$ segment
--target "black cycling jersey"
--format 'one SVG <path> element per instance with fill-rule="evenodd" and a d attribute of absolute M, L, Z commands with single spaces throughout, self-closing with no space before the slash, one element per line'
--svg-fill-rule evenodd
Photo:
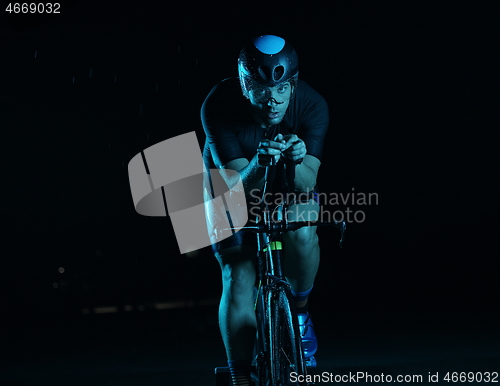
<path fill-rule="evenodd" d="M 307 153 L 321 160 L 324 140 L 329 122 L 328 106 L 324 98 L 305 82 L 299 79 L 294 95 L 290 102 L 283 120 L 279 124 L 271 126 L 266 132 L 252 117 L 250 101 L 243 96 L 238 78 L 229 78 L 221 82 L 212 89 L 202 106 L 201 117 L 206 137 L 203 153 L 203 157 L 207 168 L 221 168 L 229 162 L 239 158 L 245 158 L 250 161 L 255 155 L 260 142 L 266 133 L 268 138 L 274 139 L 277 134 L 295 134 L 305 142 Z"/>

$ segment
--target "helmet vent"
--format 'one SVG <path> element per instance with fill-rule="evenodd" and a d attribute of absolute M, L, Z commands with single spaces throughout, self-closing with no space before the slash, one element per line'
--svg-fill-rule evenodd
<path fill-rule="evenodd" d="M 283 66 L 278 66 L 274 68 L 273 80 L 275 81 L 279 81 L 283 76 L 285 71 Z"/>
<path fill-rule="evenodd" d="M 272 72 L 271 74 L 271 69 L 267 66 L 259 66 L 258 70 L 261 77 L 267 82 L 271 81 L 272 82 L 276 82 L 280 80 L 284 75 L 285 71 L 284 67 L 280 65 L 281 66 L 276 66 Z"/>
<path fill-rule="evenodd" d="M 267 82 L 271 80 L 272 80 L 270 67 L 266 66 L 259 66 L 259 68 L 258 70 L 261 77 Z"/>

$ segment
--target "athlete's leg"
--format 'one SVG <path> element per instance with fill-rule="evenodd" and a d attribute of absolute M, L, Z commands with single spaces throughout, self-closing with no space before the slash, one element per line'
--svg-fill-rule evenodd
<path fill-rule="evenodd" d="M 320 257 L 320 251 L 316 227 L 305 227 L 293 232 L 284 233 L 284 251 L 283 266 L 285 275 L 292 287 L 292 292 L 295 298 L 304 355 L 308 358 L 313 356 L 317 350 L 317 341 L 312 321 L 307 310 L 308 296 L 312 289 L 319 265 Z M 308 204 L 303 204 L 290 208 L 291 212 L 287 218 L 291 221 L 315 221 L 319 219 L 319 206 L 316 202 L 312 201 Z"/>
<path fill-rule="evenodd" d="M 291 285 L 293 290 L 297 292 L 306 292 L 312 288 L 318 270 L 320 259 L 320 253 L 319 240 L 316 231 L 316 227 L 304 227 L 296 231 L 284 233 L 283 237 L 284 241 L 284 257 L 282 262 L 285 275 Z M 292 206 L 289 211 L 287 216 L 289 221 L 315 221 L 319 219 L 319 205 L 315 202 L 311 200 L 308 204 L 300 204 Z M 307 299 L 302 299 L 297 305 L 300 309 L 307 301 Z"/>
<path fill-rule="evenodd" d="M 226 349 L 228 360 L 244 360 L 252 358 L 254 342 L 256 331 L 256 320 L 254 308 L 254 288 L 256 277 L 256 273 L 254 264 L 255 252 L 243 245 L 237 245 L 217 253 L 216 257 L 220 264 L 222 273 L 223 290 L 219 310 L 219 324 L 224 344 Z"/>
<path fill-rule="evenodd" d="M 223 290 L 219 308 L 219 325 L 229 364 L 233 385 L 238 386 L 251 386 L 250 374 L 254 343 L 256 334 L 256 318 L 254 308 L 254 289 L 256 274 L 254 263 L 255 251 L 244 245 L 236 245 L 215 253 L 221 267 L 222 273 Z"/>

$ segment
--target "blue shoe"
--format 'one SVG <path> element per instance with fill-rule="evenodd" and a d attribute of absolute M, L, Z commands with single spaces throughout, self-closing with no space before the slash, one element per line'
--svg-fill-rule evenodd
<path fill-rule="evenodd" d="M 314 356 L 312 356 L 304 359 L 306 359 L 306 367 L 316 367 L 317 365 L 317 363 Z"/>
<path fill-rule="evenodd" d="M 305 357 L 308 358 L 312 356 L 316 353 L 317 349 L 317 340 L 312 321 L 310 315 L 307 313 L 298 313 L 297 315 L 298 317 L 299 327 L 302 340 L 302 345 Z"/>

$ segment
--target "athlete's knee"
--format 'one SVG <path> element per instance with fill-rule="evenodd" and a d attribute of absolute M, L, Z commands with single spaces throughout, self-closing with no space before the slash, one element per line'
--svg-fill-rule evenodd
<path fill-rule="evenodd" d="M 239 264 L 235 265 L 231 264 L 226 264 L 222 270 L 222 278 L 224 286 L 230 286 L 233 288 L 243 288 L 250 287 L 254 282 L 253 275 L 250 269 Z"/>
<path fill-rule="evenodd" d="M 318 238 L 315 227 L 306 227 L 298 230 L 294 232 L 289 232 L 287 236 L 294 247 L 312 247 L 318 244 Z"/>
<path fill-rule="evenodd" d="M 223 289 L 231 301 L 246 301 L 252 296 L 255 283 L 256 274 L 252 259 L 241 259 L 241 255 L 233 257 L 226 255 L 223 263 L 221 264 Z"/>

